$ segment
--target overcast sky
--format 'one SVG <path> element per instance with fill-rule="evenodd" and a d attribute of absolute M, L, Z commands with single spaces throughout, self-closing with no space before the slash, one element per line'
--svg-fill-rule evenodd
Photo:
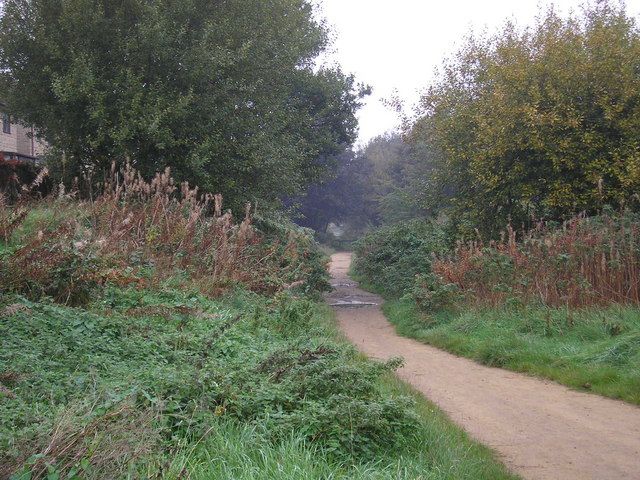
<path fill-rule="evenodd" d="M 317 0 L 325 17 L 333 28 L 336 38 L 328 61 L 340 63 L 346 72 L 354 73 L 360 81 L 373 87 L 374 92 L 360 113 L 360 143 L 396 127 L 398 122 L 395 114 L 382 104 L 382 99 L 389 98 L 396 89 L 401 98 L 410 103 L 417 101 L 419 90 L 428 85 L 433 76 L 434 69 L 441 64 L 443 58 L 453 53 L 469 31 L 494 31 L 508 19 L 513 19 L 520 25 L 531 25 L 540 7 L 553 3 L 562 11 L 576 10 L 585 2 L 578 0 L 452 0 Z M 640 0 L 626 0 L 627 12 L 637 17 L 640 12 Z"/>

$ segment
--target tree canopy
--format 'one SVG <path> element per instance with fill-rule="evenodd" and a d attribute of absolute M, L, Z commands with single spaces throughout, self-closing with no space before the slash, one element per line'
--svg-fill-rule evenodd
<path fill-rule="evenodd" d="M 367 227 L 412 218 L 417 214 L 415 207 L 416 202 L 412 197 L 412 179 L 417 177 L 411 147 L 396 133 L 389 133 L 374 138 L 360 149 L 355 151 L 350 149 L 337 156 L 338 169 L 333 178 L 311 187 L 306 196 L 298 200 L 303 218 L 298 221 L 303 225 L 324 233 L 330 222 L 348 224 L 353 231 L 360 232 Z"/>
<path fill-rule="evenodd" d="M 175 176 L 226 196 L 235 205 L 251 199 L 273 204 L 283 195 L 300 192 L 308 183 L 321 179 L 332 166 L 327 160 L 353 142 L 357 128 L 355 113 L 364 90 L 337 68 L 316 68 L 316 59 L 328 45 L 327 29 L 315 15 L 309 0 L 7 0 L 0 24 L 0 88 L 11 113 L 33 126 L 53 146 L 52 164 L 67 179 L 87 171 L 101 171 L 115 161 L 130 161 L 146 176 L 170 166 Z"/>
<path fill-rule="evenodd" d="M 425 209 L 445 209 L 463 232 L 477 228 L 490 235 L 496 235 L 510 220 L 517 225 L 529 222 L 532 217 L 561 219 L 580 211 L 594 212 L 606 204 L 617 205 L 631 201 L 640 184 L 640 33 L 634 20 L 620 7 L 604 1 L 586 7 L 579 13 L 561 17 L 552 8 L 541 13 L 532 28 L 520 29 L 509 23 L 494 36 L 469 37 L 462 49 L 442 67 L 437 82 L 423 94 L 415 122 L 408 131 L 408 138 L 416 150 L 428 152 L 420 160 L 429 174 L 423 178 L 421 201 Z"/>

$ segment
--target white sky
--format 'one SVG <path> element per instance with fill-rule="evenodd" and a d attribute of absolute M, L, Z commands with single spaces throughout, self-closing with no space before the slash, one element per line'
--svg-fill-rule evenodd
<path fill-rule="evenodd" d="M 436 1 L 425 0 L 316 0 L 333 29 L 336 37 L 328 62 L 339 62 L 346 73 L 354 73 L 358 80 L 373 87 L 373 93 L 359 114 L 360 126 L 359 144 L 398 126 L 397 115 L 382 104 L 382 99 L 390 98 L 396 89 L 400 97 L 411 105 L 417 100 L 419 90 L 427 86 L 433 77 L 434 70 L 445 57 L 455 52 L 468 32 L 494 31 L 508 19 L 515 20 L 519 26 L 532 25 L 539 8 L 554 3 L 560 11 L 577 10 L 584 2 L 580 0 L 449 0 Z M 627 12 L 637 17 L 640 12 L 640 0 L 626 0 Z"/>

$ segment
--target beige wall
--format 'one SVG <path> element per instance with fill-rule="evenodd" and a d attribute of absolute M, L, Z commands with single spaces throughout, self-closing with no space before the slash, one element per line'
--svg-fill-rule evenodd
<path fill-rule="evenodd" d="M 23 155 L 34 156 L 34 141 L 27 135 L 31 132 L 31 128 L 26 128 L 20 125 L 16 125 L 17 137 L 17 153 Z"/>
<path fill-rule="evenodd" d="M 7 152 L 12 152 L 17 153 L 18 149 L 17 134 L 17 126 L 13 124 L 11 126 L 11 134 L 6 134 L 2 129 L 2 116 L 0 111 L 0 151 Z"/>
<path fill-rule="evenodd" d="M 5 134 L 0 127 L 0 151 L 30 157 L 37 157 L 42 155 L 46 149 L 46 145 L 42 142 L 35 138 L 30 138 L 33 132 L 33 128 L 11 123 L 11 134 Z M 1 123 L 1 115 L 0 117 L 0 125 Z"/>

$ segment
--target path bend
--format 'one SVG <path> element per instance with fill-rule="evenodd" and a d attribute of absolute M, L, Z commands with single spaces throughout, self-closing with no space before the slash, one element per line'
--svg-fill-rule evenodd
<path fill-rule="evenodd" d="M 623 402 L 574 391 L 555 383 L 496 368 L 487 367 L 396 334 L 393 326 L 386 320 L 380 308 L 381 298 L 360 289 L 347 275 L 351 260 L 349 252 L 332 255 L 331 270 L 335 290 L 328 297 L 329 304 L 336 304 L 354 301 L 366 304 L 356 307 L 336 307 L 338 322 L 345 335 L 364 353 L 373 358 L 384 359 L 402 355 L 406 364 L 397 374 L 436 404 L 475 439 L 493 449 L 509 469 L 528 480 L 640 480 L 640 408 Z"/>

